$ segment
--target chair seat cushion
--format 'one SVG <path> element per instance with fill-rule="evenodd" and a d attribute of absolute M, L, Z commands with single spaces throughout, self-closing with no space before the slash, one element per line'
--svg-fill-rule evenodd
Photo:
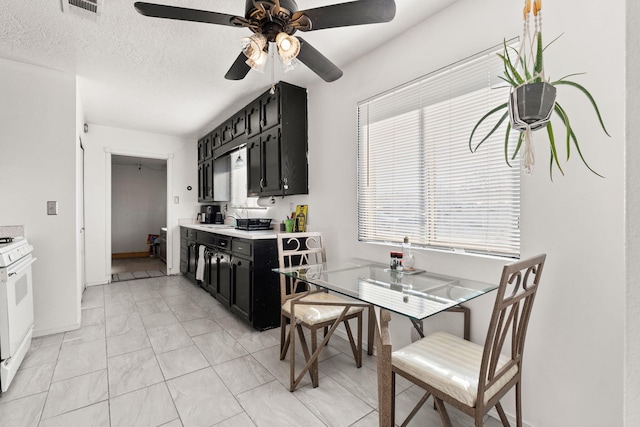
<path fill-rule="evenodd" d="M 344 306 L 338 306 L 326 305 L 318 306 L 303 304 L 296 304 L 295 309 L 296 323 L 302 322 L 309 325 L 313 325 L 336 319 L 344 310 Z M 342 304 L 348 303 L 347 300 L 339 296 L 323 292 L 319 292 L 302 298 L 297 301 L 312 302 L 328 302 Z M 282 306 L 282 311 L 286 313 L 291 317 L 291 300 L 287 300 Z M 351 307 L 347 313 L 349 315 L 362 311 L 363 307 Z"/>
<path fill-rule="evenodd" d="M 392 366 L 415 377 L 450 396 L 471 407 L 475 407 L 481 363 L 484 347 L 443 332 L 437 332 L 392 353 Z M 484 400 L 485 404 L 507 383 L 517 374 L 518 367 L 514 366 L 508 370 L 504 376 L 486 391 Z M 497 372 L 511 359 L 501 354 L 498 364 Z"/>

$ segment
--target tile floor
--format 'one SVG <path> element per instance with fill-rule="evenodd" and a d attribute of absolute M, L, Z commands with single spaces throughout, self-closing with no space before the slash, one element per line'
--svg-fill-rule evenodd
<path fill-rule="evenodd" d="M 166 276 L 166 264 L 158 258 L 147 257 L 147 258 L 138 257 L 136 258 L 120 258 L 112 259 L 112 266 L 111 270 L 112 276 L 112 282 L 127 281 L 136 279 Z"/>
<path fill-rule="evenodd" d="M 180 276 L 164 276 L 92 287 L 85 291 L 82 303 L 83 312 L 81 328 L 71 332 L 36 338 L 9 390 L 0 397 L 0 426 L 20 427 L 25 426 L 163 426 L 167 427 L 196 426 L 242 427 L 247 426 L 378 426 L 375 357 L 365 355 L 362 369 L 356 369 L 347 342 L 335 335 L 321 355 L 319 388 L 313 389 L 307 379 L 293 394 L 288 391 L 288 361 L 279 361 L 279 329 L 259 332 L 244 324 L 205 292 Z M 397 419 L 411 411 L 411 403 L 420 399 L 419 389 L 402 379 L 397 386 Z M 417 426 L 439 426 L 440 422 L 436 412 L 427 404 L 411 423 Z M 452 413 L 454 426 L 471 426 L 471 419 Z M 499 426 L 497 420 L 487 419 L 486 426 Z"/>

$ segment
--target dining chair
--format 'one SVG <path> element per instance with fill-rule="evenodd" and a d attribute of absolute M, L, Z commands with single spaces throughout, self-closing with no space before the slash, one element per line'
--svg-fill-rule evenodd
<path fill-rule="evenodd" d="M 515 262 L 504 266 L 484 345 L 479 345 L 444 332 L 437 332 L 392 353 L 391 359 L 391 390 L 395 390 L 395 379 L 398 374 L 427 391 L 401 426 L 406 426 L 430 396 L 434 397 L 434 403 L 444 426 L 451 426 L 444 401 L 474 418 L 475 426 L 482 426 L 484 415 L 494 406 L 504 426 L 510 426 L 499 400 L 515 386 L 516 422 L 518 427 L 522 426 L 521 386 L 523 353 L 527 328 L 546 256 L 542 255 Z M 395 419 L 395 399 L 391 399 L 391 418 Z"/>
<path fill-rule="evenodd" d="M 300 374 L 296 377 L 295 370 L 295 348 L 290 353 L 290 391 L 294 391 L 304 376 L 305 371 L 309 372 L 314 389 L 319 385 L 318 366 L 317 360 L 309 360 L 318 348 L 318 330 L 324 330 L 325 340 L 329 329 L 342 316 L 342 322 L 346 330 L 357 368 L 362 366 L 362 319 L 363 307 L 351 307 L 346 310 L 348 301 L 341 297 L 322 290 L 311 290 L 308 283 L 287 276 L 281 275 L 281 323 L 280 360 L 285 358 L 292 341 L 292 336 L 297 330 L 303 352 L 307 363 Z M 320 264 L 326 261 L 326 255 L 322 234 L 318 232 L 278 233 L 277 243 L 280 268 L 311 264 Z M 357 318 L 357 344 L 354 339 L 349 320 Z M 310 331 L 311 349 L 309 349 L 304 332 L 303 327 Z M 310 305 L 315 302 L 319 305 Z"/>

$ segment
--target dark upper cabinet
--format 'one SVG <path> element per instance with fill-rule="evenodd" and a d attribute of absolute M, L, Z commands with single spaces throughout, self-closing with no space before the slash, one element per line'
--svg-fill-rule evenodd
<path fill-rule="evenodd" d="M 260 99 L 257 99 L 247 106 L 245 109 L 246 117 L 245 115 L 246 133 L 247 138 L 250 138 L 259 134 L 261 131 L 260 125 L 261 119 Z"/>
<path fill-rule="evenodd" d="M 198 202 L 209 202 L 214 201 L 214 181 L 213 183 L 214 176 L 213 171 L 214 163 L 214 159 L 212 158 L 199 164 L 198 169 Z"/>
<path fill-rule="evenodd" d="M 261 104 L 261 132 L 267 130 L 279 124 L 280 124 L 280 98 L 281 87 L 277 86 L 273 94 L 269 91 L 262 96 L 260 100 Z M 306 90 L 305 92 L 305 105 L 306 103 Z"/>
<path fill-rule="evenodd" d="M 198 163 L 208 159 L 212 157 L 213 153 L 213 148 L 211 140 L 211 133 L 198 140 Z"/>
<path fill-rule="evenodd" d="M 247 170 L 248 196 L 282 196 L 298 194 L 308 194 L 307 133 L 307 90 L 281 81 L 275 87 L 274 93 L 268 90 L 216 129 L 211 132 L 210 136 L 212 149 L 215 157 L 223 156 L 233 149 L 246 144 L 249 161 Z M 211 167 L 211 180 L 213 180 L 213 167 Z"/>

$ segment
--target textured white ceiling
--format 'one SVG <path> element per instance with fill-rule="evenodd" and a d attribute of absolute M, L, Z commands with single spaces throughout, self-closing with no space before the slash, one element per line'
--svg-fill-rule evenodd
<path fill-rule="evenodd" d="M 60 0 L 1 0 L 0 15 L 0 57 L 69 72 L 78 75 L 79 93 L 87 122 L 154 133 L 187 137 L 200 137 L 213 125 L 223 120 L 267 88 L 271 81 L 269 66 L 263 75 L 252 70 L 242 81 L 230 81 L 223 78 L 238 54 L 240 38 L 250 34 L 250 30 L 216 25 L 145 17 L 137 13 L 133 6 L 134 0 L 105 0 L 103 12 L 97 21 L 84 19 L 74 14 L 63 13 Z M 390 23 L 321 30 L 303 34 L 305 39 L 341 68 L 387 40 L 403 32 L 456 0 L 396 0 L 397 10 L 396 18 Z M 244 16 L 245 0 L 146 0 L 151 2 Z M 276 64 L 275 79 L 303 86 L 322 81 L 303 65 L 284 75 Z M 339 3 L 341 0 L 297 0 L 299 10 Z"/>

